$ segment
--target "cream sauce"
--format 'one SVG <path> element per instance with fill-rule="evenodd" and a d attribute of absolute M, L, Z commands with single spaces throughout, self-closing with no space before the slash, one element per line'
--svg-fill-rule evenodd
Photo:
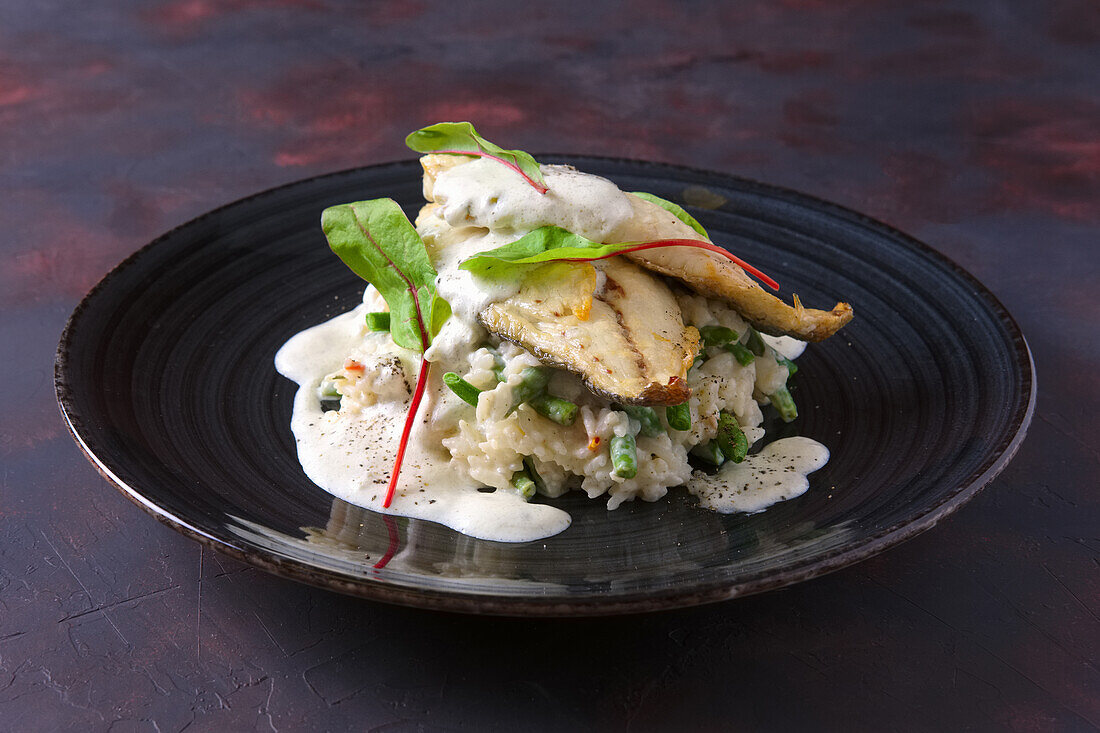
<path fill-rule="evenodd" d="M 789 336 L 773 336 L 761 333 L 761 336 L 765 343 L 782 356 L 792 360 L 798 358 L 804 351 L 808 343 Z"/>
<path fill-rule="evenodd" d="M 540 167 L 549 191 L 542 195 L 512 170 L 490 159 L 482 158 L 458 165 L 439 174 L 433 186 L 433 197 L 441 207 L 441 217 L 452 226 L 482 226 L 496 232 L 522 234 L 542 226 L 554 225 L 597 241 L 603 241 L 624 221 L 631 217 L 633 209 L 627 196 L 612 182 L 594 175 L 582 173 L 567 166 L 545 165 Z"/>
<path fill-rule="evenodd" d="M 759 512 L 776 503 L 802 495 L 809 487 L 808 475 L 824 466 L 829 458 L 829 450 L 819 442 L 803 437 L 792 437 L 775 441 L 763 448 L 759 453 L 749 456 L 740 464 L 728 462 L 714 475 L 696 472 L 688 486 L 688 491 L 698 497 L 700 505 L 724 514 L 737 512 L 752 513 Z"/>
<path fill-rule="evenodd" d="M 629 198 L 609 181 L 562 166 L 542 166 L 550 191 L 542 196 L 511 170 L 485 158 L 451 168 L 437 176 L 434 189 L 439 218 L 454 227 L 481 227 L 481 233 L 467 231 L 459 241 L 430 246 L 440 295 L 450 303 L 453 313 L 425 356 L 433 364 L 428 395 L 421 406 L 402 467 L 399 485 L 390 508 L 381 508 L 420 362 L 416 353 L 397 347 L 383 334 L 371 334 L 364 326 L 365 312 L 379 309 L 378 294 L 368 287 L 361 307 L 293 336 L 277 353 L 274 365 L 281 374 L 298 383 L 291 424 L 300 461 L 307 476 L 321 488 L 350 503 L 383 513 L 436 521 L 471 537 L 508 542 L 532 541 L 556 534 L 570 526 L 569 514 L 546 504 L 528 503 L 510 492 L 483 493 L 460 465 L 453 465 L 432 423 L 454 398 L 441 383 L 442 373 L 459 367 L 486 336 L 475 316 L 489 304 L 515 294 L 514 284 L 491 283 L 456 268 L 461 261 L 475 253 L 500 246 L 537 227 L 554 224 L 600 242 L 633 214 Z M 758 511 L 775 502 L 801 494 L 809 484 L 805 475 L 823 465 L 829 454 L 824 446 L 800 437 L 778 441 L 739 465 L 730 464 L 716 476 L 695 475 L 688 488 L 700 498 L 700 504 L 721 512 Z M 355 412 L 322 412 L 317 394 L 321 379 L 339 369 L 347 357 L 368 356 L 397 355 L 404 370 L 407 389 L 396 399 L 382 399 Z M 782 354 L 792 353 L 791 344 L 768 341 Z M 433 222 L 428 220 L 421 229 L 427 242 Z"/>
<path fill-rule="evenodd" d="M 514 238 L 486 232 L 442 247 L 435 248 L 432 254 L 437 272 L 436 285 L 438 293 L 451 307 L 452 315 L 432 341 L 427 354 L 429 361 L 436 362 L 455 363 L 486 340 L 486 332 L 477 322 L 476 316 L 491 303 L 506 299 L 517 293 L 518 285 L 505 281 L 492 281 L 474 276 L 470 272 L 457 268 L 462 261 L 480 252 L 493 249 L 511 242 Z"/>
<path fill-rule="evenodd" d="M 410 400 L 379 401 L 357 414 L 322 410 L 316 393 L 323 377 L 339 368 L 345 357 L 359 349 L 366 306 L 361 307 L 293 336 L 278 352 L 274 363 L 279 372 L 298 383 L 291 424 L 303 470 L 312 481 L 326 491 L 346 501 L 384 513 L 434 521 L 476 538 L 509 542 L 531 541 L 557 534 L 570 525 L 569 514 L 552 506 L 524 502 L 519 496 L 506 492 L 481 493 L 476 484 L 450 465 L 449 457 L 438 443 L 424 439 L 430 431 L 424 423 L 430 400 L 423 402 L 403 463 L 399 485 L 390 508 L 381 508 Z M 415 381 L 418 364 L 417 355 L 399 349 L 410 385 Z"/>

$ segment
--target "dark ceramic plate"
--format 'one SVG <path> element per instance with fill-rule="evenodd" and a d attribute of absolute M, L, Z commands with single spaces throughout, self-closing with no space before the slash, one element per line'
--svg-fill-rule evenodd
<path fill-rule="evenodd" d="M 363 286 L 329 251 L 318 226 L 319 212 L 329 204 L 391 195 L 413 214 L 421 201 L 419 167 L 412 161 L 336 173 L 278 188 L 218 209 L 168 233 L 126 260 L 93 289 L 73 314 L 60 342 L 56 372 L 57 397 L 76 441 L 107 479 L 158 519 L 213 548 L 280 575 L 344 592 L 395 603 L 479 613 L 539 615 L 613 614 L 693 605 L 777 588 L 855 563 L 930 527 L 969 499 L 1001 470 L 1020 444 L 1033 410 L 1035 386 L 1029 350 L 1016 324 L 995 297 L 971 276 L 923 244 L 864 216 L 804 195 L 725 175 L 632 161 L 546 156 L 606 176 L 627 190 L 645 190 L 686 204 L 719 244 L 731 247 L 813 305 L 829 307 L 839 298 L 853 303 L 857 318 L 835 338 L 809 348 L 792 383 L 802 416 L 790 425 L 771 425 L 772 435 L 803 434 L 829 445 L 833 459 L 812 478 L 809 492 L 754 516 L 720 515 L 696 508 L 681 488 L 656 504 L 636 502 L 612 512 L 579 494 L 558 500 L 575 518 L 567 532 L 526 545 L 479 541 L 426 521 L 387 518 L 334 499 L 308 481 L 299 467 L 289 426 L 294 385 L 273 371 L 273 354 L 293 334 L 355 306 Z"/>

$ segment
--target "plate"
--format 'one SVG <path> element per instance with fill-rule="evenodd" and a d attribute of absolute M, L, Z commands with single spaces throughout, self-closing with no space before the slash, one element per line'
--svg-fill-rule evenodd
<path fill-rule="evenodd" d="M 614 511 L 578 492 L 554 501 L 573 515 L 573 525 L 558 537 L 513 545 L 472 539 L 434 523 L 380 515 L 335 499 L 309 482 L 298 464 L 289 425 L 295 385 L 274 372 L 273 355 L 292 334 L 354 307 L 364 286 L 329 251 L 319 227 L 319 212 L 331 204 L 390 195 L 412 216 L 421 203 L 419 165 L 414 161 L 367 167 L 300 181 L 227 205 L 169 232 L 128 258 L 94 287 L 72 314 L 59 345 L 55 385 L 61 410 L 78 444 L 104 476 L 133 501 L 165 523 L 208 546 L 278 575 L 380 601 L 475 613 L 560 616 L 641 612 L 717 601 L 788 585 L 849 565 L 931 527 L 989 483 L 1015 453 L 1031 418 L 1035 397 L 1032 360 L 1020 329 L 997 299 L 968 273 L 925 245 L 863 215 L 805 195 L 728 175 L 635 161 L 575 156 L 541 156 L 610 178 L 626 190 L 644 190 L 684 204 L 723 246 L 730 247 L 812 305 L 829 307 L 840 298 L 853 304 L 857 318 L 838 335 L 806 350 L 792 389 L 802 414 L 793 424 L 770 424 L 770 438 L 799 433 L 827 444 L 833 455 L 803 496 L 754 515 L 721 515 L 697 508 L 682 488 L 656 503 L 633 502 Z"/>

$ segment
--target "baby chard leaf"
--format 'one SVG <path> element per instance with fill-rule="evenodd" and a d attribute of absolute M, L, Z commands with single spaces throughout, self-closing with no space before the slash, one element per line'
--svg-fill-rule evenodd
<path fill-rule="evenodd" d="M 415 131 L 407 136 L 406 141 L 407 146 L 414 151 L 421 153 L 455 154 L 491 158 L 514 170 L 540 193 L 544 193 L 548 190 L 538 164 L 532 156 L 522 150 L 506 150 L 482 138 L 470 122 L 443 122 Z"/>
<path fill-rule="evenodd" d="M 680 206 L 650 193 L 638 191 L 631 194 L 657 205 L 673 214 L 681 221 L 689 226 L 697 233 L 704 237 L 709 237 L 706 231 L 696 219 Z"/>
<path fill-rule="evenodd" d="M 438 294 L 435 287 L 436 274 L 422 240 L 397 203 L 391 199 L 385 198 L 332 206 L 323 211 L 321 219 L 322 228 L 331 248 L 350 269 L 377 289 L 388 304 L 390 311 L 390 332 L 396 344 L 423 353 L 451 313 L 449 306 Z"/>
<path fill-rule="evenodd" d="M 632 252 L 665 247 L 689 247 L 703 249 L 724 257 L 758 278 L 773 289 L 778 289 L 778 284 L 771 278 L 726 250 L 707 241 L 684 239 L 675 239 L 607 244 L 598 243 L 559 227 L 545 226 L 534 230 L 515 241 L 492 250 L 482 252 L 467 259 L 460 264 L 460 268 L 483 277 L 514 277 L 523 266 L 559 261 L 582 262 L 598 260 Z"/>
<path fill-rule="evenodd" d="M 507 277 L 522 270 L 527 265 L 575 259 L 600 259 L 602 255 L 617 254 L 624 246 L 616 244 L 603 245 L 556 226 L 545 226 L 536 229 L 515 241 L 492 250 L 479 253 L 460 263 L 460 269 L 467 270 L 477 275 L 492 277 Z"/>
<path fill-rule="evenodd" d="M 332 206 L 322 211 L 322 228 L 331 248 L 351 270 L 374 286 L 385 300 L 390 310 L 390 333 L 396 344 L 422 354 L 416 385 L 410 403 L 383 505 L 387 509 L 393 500 L 410 434 L 429 379 L 430 364 L 423 355 L 450 314 L 450 306 L 437 292 L 435 285 L 436 274 L 422 240 L 397 203 L 386 198 Z"/>

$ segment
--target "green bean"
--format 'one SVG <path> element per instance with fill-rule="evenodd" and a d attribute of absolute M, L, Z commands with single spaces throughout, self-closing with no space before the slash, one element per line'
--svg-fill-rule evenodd
<path fill-rule="evenodd" d="M 333 411 L 337 411 L 341 408 L 342 402 L 342 395 L 337 386 L 337 381 L 343 381 L 345 378 L 341 375 L 334 375 L 336 376 L 327 377 L 322 381 L 318 391 L 320 406 L 323 412 Z"/>
<path fill-rule="evenodd" d="M 678 431 L 685 431 L 691 429 L 691 418 L 690 405 L 687 401 L 678 405 L 674 405 L 666 407 L 665 414 L 669 427 Z"/>
<path fill-rule="evenodd" d="M 538 367 L 527 367 L 520 373 L 520 381 L 512 389 L 513 406 L 509 409 L 509 414 L 522 404 L 541 394 L 545 390 L 550 378 L 549 370 Z"/>
<path fill-rule="evenodd" d="M 722 347 L 727 351 L 732 354 L 741 366 L 746 366 L 754 362 L 755 356 L 750 350 L 740 343 L 735 342 Z"/>
<path fill-rule="evenodd" d="M 342 395 L 337 386 L 336 381 L 345 381 L 345 377 L 339 375 L 328 377 L 322 380 L 319 390 L 319 394 L 321 398 L 339 399 Z"/>
<path fill-rule="evenodd" d="M 769 396 L 771 402 L 774 406 L 783 420 L 788 423 L 794 420 L 798 415 L 796 406 L 792 396 L 786 386 L 782 386 Z"/>
<path fill-rule="evenodd" d="M 741 463 L 745 458 L 749 447 L 747 438 L 733 415 L 726 411 L 720 411 L 718 422 L 718 430 L 715 441 L 725 457 L 735 463 Z"/>
<path fill-rule="evenodd" d="M 776 359 L 778 363 L 786 367 L 788 371 L 788 375 L 792 376 L 796 374 L 798 370 L 798 366 L 791 360 L 777 354 Z"/>
<path fill-rule="evenodd" d="M 727 327 L 710 325 L 701 327 L 699 329 L 704 347 L 719 346 L 738 340 L 738 334 L 733 330 Z"/>
<path fill-rule="evenodd" d="M 535 484 L 537 491 L 541 492 L 545 492 L 546 486 L 544 481 L 538 472 L 534 464 L 534 458 L 531 456 L 524 456 L 523 463 L 524 468 Z"/>
<path fill-rule="evenodd" d="M 343 376 L 338 374 L 334 376 L 327 376 L 322 380 L 320 385 L 317 390 L 317 394 L 318 400 L 321 404 L 321 413 L 328 413 L 339 410 L 344 397 L 337 388 L 337 380 L 344 380 Z"/>
<path fill-rule="evenodd" d="M 368 312 L 366 315 L 366 324 L 371 331 L 390 331 L 390 312 Z"/>
<path fill-rule="evenodd" d="M 655 437 L 665 432 L 656 412 L 653 408 L 644 406 L 628 405 L 619 405 L 614 408 L 624 412 L 630 417 L 638 421 L 641 425 L 640 433 L 647 437 Z"/>
<path fill-rule="evenodd" d="M 727 460 L 718 446 L 717 441 L 711 441 L 707 443 L 694 446 L 690 451 L 691 455 L 695 456 L 707 463 L 714 466 L 720 466 Z"/>
<path fill-rule="evenodd" d="M 747 333 L 747 339 L 746 344 L 751 352 L 757 356 L 763 356 L 766 351 L 766 345 L 761 336 L 755 329 L 750 328 Z"/>
<path fill-rule="evenodd" d="M 613 469 L 613 475 L 630 480 L 636 476 L 638 467 L 637 462 L 636 439 L 630 435 L 612 437 L 610 444 L 610 453 Z"/>
<path fill-rule="evenodd" d="M 489 348 L 489 351 L 494 359 L 494 366 L 491 368 L 499 383 L 505 381 L 504 370 L 506 365 L 502 356 L 494 349 Z"/>
<path fill-rule="evenodd" d="M 476 407 L 481 390 L 471 384 L 454 372 L 448 372 L 443 375 L 443 382 L 448 387 L 461 399 L 467 403 Z"/>
<path fill-rule="evenodd" d="M 706 357 L 701 353 L 698 353 L 694 359 L 691 369 L 697 369 L 706 361 Z"/>
<path fill-rule="evenodd" d="M 510 481 L 511 486 L 525 501 L 529 501 L 533 497 L 536 492 L 537 487 L 534 481 L 526 470 L 522 469 L 514 473 Z"/>
<path fill-rule="evenodd" d="M 575 422 L 579 408 L 575 403 L 555 396 L 543 393 L 532 398 L 527 402 L 535 411 L 559 425 L 570 426 Z"/>

